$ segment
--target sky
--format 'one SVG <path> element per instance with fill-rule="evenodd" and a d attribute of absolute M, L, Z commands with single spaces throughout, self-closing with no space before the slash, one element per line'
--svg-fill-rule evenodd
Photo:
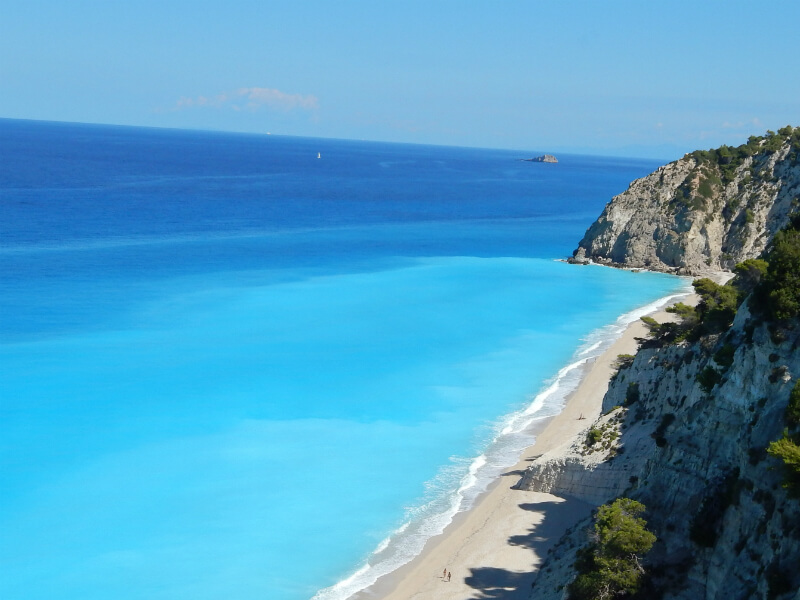
<path fill-rule="evenodd" d="M 796 28 L 800 20 L 799 1 L 519 0 L 339 0 L 335 1 L 143 0 L 4 0 L 0 28 L 0 118 L 66 121 L 513 149 L 532 153 L 561 152 L 674 159 L 693 149 L 742 144 L 750 136 L 791 124 L 800 127 L 800 80 Z"/>

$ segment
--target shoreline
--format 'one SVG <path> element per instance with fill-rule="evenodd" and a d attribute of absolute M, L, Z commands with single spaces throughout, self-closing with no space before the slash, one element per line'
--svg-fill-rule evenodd
<path fill-rule="evenodd" d="M 574 499 L 567 499 L 549 494 L 512 489 L 531 460 L 547 452 L 552 453 L 562 446 L 567 447 L 600 416 L 602 401 L 614 369 L 613 364 L 619 354 L 634 354 L 638 346 L 635 337 L 646 337 L 647 329 L 638 318 L 627 324 L 619 336 L 601 354 L 581 365 L 580 379 L 576 388 L 567 395 L 564 406 L 558 414 L 536 422 L 528 432 L 536 437 L 533 444 L 525 448 L 516 464 L 503 471 L 474 502 L 469 509 L 456 514 L 442 533 L 427 540 L 421 552 L 408 563 L 381 577 L 372 585 L 350 596 L 349 600 L 391 600 L 462 599 L 477 594 L 502 593 L 505 599 L 527 598 L 538 568 L 549 550 L 570 527 L 591 513 L 593 505 Z M 695 303 L 696 297 L 688 291 L 660 299 L 661 307 L 645 313 L 662 322 L 674 318 L 663 308 L 679 301 Z M 443 579 L 443 569 L 449 570 L 452 575 L 450 582 Z"/>

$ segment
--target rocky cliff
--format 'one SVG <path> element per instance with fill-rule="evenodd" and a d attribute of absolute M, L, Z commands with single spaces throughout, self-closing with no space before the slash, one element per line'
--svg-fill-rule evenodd
<path fill-rule="evenodd" d="M 575 262 L 592 261 L 623 266 L 689 274 L 700 274 L 710 269 L 731 269 L 737 262 L 760 255 L 772 235 L 786 225 L 789 213 L 800 201 L 800 128 L 787 127 L 762 137 L 751 137 L 747 144 L 735 148 L 724 146 L 715 150 L 693 152 L 632 183 L 626 191 L 612 199 L 596 222 L 589 227 L 574 254 Z"/>
<path fill-rule="evenodd" d="M 754 215 L 747 223 L 724 213 L 728 196 L 718 195 L 720 211 L 700 214 L 700 209 L 670 213 L 663 208 L 684 181 L 697 182 L 697 159 L 688 156 L 631 185 L 630 190 L 612 201 L 581 243 L 583 248 L 607 247 L 616 264 L 700 271 L 708 260 L 720 267 L 755 255 L 771 244 L 777 230 L 791 222 L 794 237 L 783 253 L 772 252 L 773 264 L 760 284 L 738 287 L 739 301 L 748 297 L 728 321 L 682 337 L 646 340 L 637 355 L 614 376 L 604 400 L 604 416 L 587 427 L 586 436 L 568 443 L 570 448 L 536 458 L 519 482 L 520 488 L 574 497 L 599 505 L 623 496 L 646 504 L 648 526 L 659 538 L 644 562 L 647 575 L 639 598 L 681 600 L 800 599 L 800 498 L 786 490 L 784 464 L 765 451 L 789 426 L 797 441 L 800 424 L 787 422 L 787 406 L 800 378 L 800 219 L 791 215 L 793 195 L 797 193 L 798 167 L 791 135 L 773 151 L 753 154 L 731 168 L 732 178 L 725 188 L 739 188 L 738 214 L 748 206 Z M 538 574 L 530 598 L 538 600 L 563 600 L 573 578 L 579 549 L 588 546 L 590 523 L 585 520 L 568 533 L 551 552 Z M 748 164 L 773 174 L 757 185 L 734 185 Z M 723 310 L 708 297 L 701 302 L 701 311 Z M 674 233 L 671 255 L 661 242 Z M 733 297 L 730 287 L 716 297 Z M 636 209 L 634 197 L 644 204 Z M 639 235 L 651 240 L 635 242 Z"/>
<path fill-rule="evenodd" d="M 647 560 L 654 580 L 650 598 L 726 600 L 760 598 L 799 598 L 797 564 L 800 559 L 800 504 L 784 490 L 778 462 L 766 455 L 765 448 L 782 434 L 788 397 L 800 371 L 800 331 L 794 331 L 782 341 L 772 340 L 766 324 L 755 328 L 744 309 L 724 341 L 715 335 L 692 344 L 640 350 L 631 366 L 619 372 L 604 399 L 605 415 L 591 427 L 603 436 L 591 445 L 588 439 L 573 442 L 568 457 L 552 460 L 543 455 L 527 470 L 518 487 L 579 498 L 599 505 L 620 496 L 636 499 L 648 506 L 648 525 L 659 539 Z M 582 523 L 556 547 L 539 574 L 531 599 L 565 599 L 565 587 L 574 577 L 575 551 L 587 542 L 588 523 Z M 732 365 L 726 368 L 714 362 L 722 345 L 734 341 L 738 344 Z M 720 381 L 709 390 L 698 381 L 708 366 L 723 374 Z"/>

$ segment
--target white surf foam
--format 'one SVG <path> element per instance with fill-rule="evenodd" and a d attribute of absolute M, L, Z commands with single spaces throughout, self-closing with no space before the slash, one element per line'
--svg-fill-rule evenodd
<path fill-rule="evenodd" d="M 578 387 L 586 365 L 598 357 L 620 337 L 629 324 L 682 298 L 692 291 L 687 277 L 685 290 L 660 299 L 622 315 L 613 323 L 594 331 L 586 337 L 569 362 L 552 377 L 524 408 L 499 419 L 493 427 L 494 434 L 483 453 L 472 459 L 453 457 L 450 465 L 443 467 L 434 479 L 426 483 L 426 501 L 419 506 L 408 508 L 404 524 L 380 542 L 368 558 L 348 577 L 314 595 L 312 600 L 345 600 L 376 583 L 379 578 L 392 572 L 409 562 L 418 555 L 429 538 L 441 534 L 457 513 L 468 510 L 480 494 L 505 470 L 517 462 L 523 450 L 535 441 L 534 424 L 556 415 L 561 411 L 568 396 Z"/>

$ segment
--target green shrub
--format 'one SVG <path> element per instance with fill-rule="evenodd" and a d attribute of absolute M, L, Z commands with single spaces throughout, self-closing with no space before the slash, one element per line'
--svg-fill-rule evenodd
<path fill-rule="evenodd" d="M 619 354 L 614 362 L 614 367 L 619 370 L 627 368 L 631 366 L 635 358 L 635 355 L 629 354 Z"/>
<path fill-rule="evenodd" d="M 794 438 L 789 436 L 788 432 L 784 431 L 783 437 L 770 443 L 767 449 L 767 453 L 772 456 L 781 460 L 784 466 L 784 487 L 796 492 L 800 489 L 800 447 Z"/>
<path fill-rule="evenodd" d="M 708 179 L 703 179 L 700 183 L 698 187 L 698 191 L 700 195 L 707 199 L 712 197 L 713 193 L 713 189 L 711 183 Z"/>
<path fill-rule="evenodd" d="M 721 366 L 726 368 L 731 366 L 733 364 L 736 347 L 726 342 L 714 355 L 714 361 Z"/>
<path fill-rule="evenodd" d="M 763 146 L 764 150 L 768 153 L 772 153 L 780 149 L 784 141 L 783 137 L 779 135 L 772 131 L 768 131 L 765 144 Z"/>
<path fill-rule="evenodd" d="M 665 433 L 667 428 L 674 422 L 676 418 L 673 413 L 664 413 L 662 417 L 660 424 L 652 435 L 652 437 L 656 438 L 663 437 Z"/>
<path fill-rule="evenodd" d="M 765 281 L 768 288 L 768 305 L 771 316 L 776 320 L 785 321 L 793 318 L 800 313 L 800 232 L 791 229 L 779 232 L 774 236 L 772 249 L 769 253 L 768 258 L 769 267 Z"/>
<path fill-rule="evenodd" d="M 640 319 L 650 331 L 657 330 L 660 325 L 655 319 L 649 316 L 641 316 Z"/>
<path fill-rule="evenodd" d="M 662 332 L 662 325 L 658 322 L 652 317 L 648 316 L 641 316 L 640 319 L 648 331 L 648 336 L 652 339 L 659 339 Z"/>
<path fill-rule="evenodd" d="M 647 522 L 639 516 L 647 509 L 642 503 L 626 498 L 619 498 L 612 503 L 601 506 L 596 513 L 592 544 L 578 552 L 578 558 L 575 565 L 578 575 L 568 587 L 569 600 L 593 600 L 604 597 L 609 598 L 633 594 L 639 589 L 644 570 L 641 565 L 640 560 L 652 547 L 657 537 L 646 529 Z"/>
<path fill-rule="evenodd" d="M 587 440 L 586 442 L 588 446 L 592 446 L 602 440 L 603 434 L 602 430 L 598 429 L 599 428 L 591 427 L 587 435 Z"/>
<path fill-rule="evenodd" d="M 748 294 L 757 287 L 766 275 L 768 270 L 768 264 L 765 260 L 759 259 L 749 259 L 737 264 L 733 269 L 736 275 L 735 286 L 744 294 Z"/>
<path fill-rule="evenodd" d="M 786 421 L 790 424 L 794 426 L 800 425 L 800 380 L 798 380 L 791 391 L 785 415 Z"/>
<path fill-rule="evenodd" d="M 778 150 L 787 142 L 791 144 L 793 148 L 800 148 L 800 128 L 793 129 L 788 126 L 780 129 L 777 133 L 769 130 L 765 136 L 751 136 L 746 143 L 736 147 L 724 145 L 716 149 L 695 151 L 690 154 L 704 170 L 706 178 L 701 180 L 698 186 L 698 193 L 704 197 L 710 197 L 716 177 L 715 172 L 718 171 L 721 176 L 721 183 L 727 184 L 733 181 L 737 171 L 748 157 L 761 153 L 769 154 Z M 696 199 L 691 199 L 690 190 L 682 190 L 673 201 L 674 204 L 686 206 Z"/>
<path fill-rule="evenodd" d="M 644 340 L 639 339 L 642 348 L 661 347 L 695 337 L 699 322 L 699 314 L 695 308 L 679 302 L 665 310 L 676 315 L 680 318 L 674 322 L 660 323 L 651 317 L 645 316 L 640 318 L 648 330 L 648 338 Z"/>
<path fill-rule="evenodd" d="M 707 366 L 697 375 L 696 380 L 705 393 L 710 393 L 714 386 L 718 384 L 721 380 L 721 374 L 717 370 L 710 366 Z"/>
<path fill-rule="evenodd" d="M 626 405 L 630 405 L 638 401 L 640 398 L 639 383 L 629 383 L 626 392 Z"/>
<path fill-rule="evenodd" d="M 694 281 L 692 285 L 701 298 L 696 309 L 699 315 L 699 321 L 702 328 L 701 333 L 718 333 L 726 331 L 731 325 L 736 314 L 740 298 L 739 291 L 732 285 L 720 285 L 707 278 L 701 278 Z"/>
<path fill-rule="evenodd" d="M 693 320 L 697 318 L 697 314 L 695 307 L 684 304 L 684 303 L 679 302 L 674 305 L 665 309 L 667 313 L 672 313 L 677 315 L 683 320 Z"/>
<path fill-rule="evenodd" d="M 674 323 L 666 323 L 662 325 L 660 331 L 662 340 L 668 343 L 679 342 L 687 339 L 692 338 L 698 327 L 700 320 L 700 316 L 695 307 L 679 302 L 674 305 L 665 309 L 667 312 L 678 315 L 679 320 Z"/>

